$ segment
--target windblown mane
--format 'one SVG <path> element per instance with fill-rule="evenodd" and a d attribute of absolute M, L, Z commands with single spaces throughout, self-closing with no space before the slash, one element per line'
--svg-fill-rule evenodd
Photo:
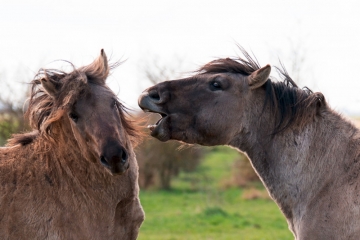
<path fill-rule="evenodd" d="M 54 123 L 60 120 L 64 114 L 68 110 L 72 107 L 78 98 L 87 93 L 88 89 L 88 83 L 105 86 L 105 80 L 109 74 L 110 70 L 114 69 L 121 64 L 118 62 L 109 66 L 104 72 L 104 65 L 97 61 L 95 62 L 87 66 L 75 69 L 74 65 L 70 63 L 74 70 L 69 73 L 53 69 L 40 69 L 32 81 L 31 93 L 28 104 L 28 108 L 25 115 L 29 120 L 30 126 L 34 131 L 30 133 L 18 134 L 14 134 L 12 138 L 8 140 L 7 146 L 13 146 L 18 144 L 25 145 L 34 141 L 38 135 L 42 134 L 47 139 L 52 139 L 52 130 Z M 138 127 L 134 120 L 130 120 L 128 110 L 118 99 L 117 104 L 120 115 L 122 125 L 131 138 L 133 145 L 136 145 L 140 138 Z M 43 78 L 53 83 L 58 91 L 56 97 L 50 96 L 44 89 L 40 83 Z"/>
<path fill-rule="evenodd" d="M 262 87 L 266 90 L 266 95 L 263 110 L 269 104 L 276 118 L 276 122 L 273 131 L 273 135 L 280 132 L 295 124 L 301 126 L 318 115 L 321 108 L 327 105 L 323 94 L 319 92 L 314 93 L 307 87 L 300 89 L 289 75 L 284 66 L 281 63 L 281 68 L 276 67 L 280 74 L 284 80 L 273 82 L 270 78 Z M 240 49 L 245 58 L 238 57 L 236 58 L 221 58 L 210 62 L 200 68 L 197 72 L 198 74 L 215 73 L 238 73 L 247 76 L 261 68 L 257 60 L 252 58 L 243 48 L 239 46 Z"/>

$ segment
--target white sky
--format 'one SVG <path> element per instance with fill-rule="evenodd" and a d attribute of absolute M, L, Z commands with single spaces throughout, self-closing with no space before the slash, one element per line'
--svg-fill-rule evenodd
<path fill-rule="evenodd" d="M 56 1 L 0 0 L 0 80 L 6 79 L 19 82 L 28 82 L 39 68 L 48 66 L 54 60 L 61 59 L 68 60 L 79 66 L 90 63 L 99 53 L 102 47 L 113 60 L 128 59 L 114 73 L 109 82 L 113 89 L 127 105 L 137 109 L 137 97 L 145 87 L 151 86 L 145 80 L 142 70 L 142 65 L 154 58 L 171 67 L 176 67 L 175 57 L 181 57 L 186 64 L 179 71 L 191 71 L 217 57 L 235 56 L 238 52 L 236 42 L 255 54 L 261 65 L 267 64 L 278 65 L 278 57 L 291 72 L 293 60 L 303 56 L 300 86 L 307 85 L 315 91 L 322 91 L 332 107 L 346 114 L 360 115 L 360 79 L 358 75 L 360 50 L 360 1 L 356 0 L 335 1 L 307 0 L 296 1 L 282 0 L 255 0 L 207 1 L 185 0 L 180 1 L 158 0 L 115 0 L 111 1 L 67 0 Z M 18 71 L 26 71 L 28 79 L 17 79 Z M 274 68 L 272 75 L 278 76 Z M 294 55 L 296 48 L 298 53 Z M 4 94 L 0 88 L 0 94 Z"/>

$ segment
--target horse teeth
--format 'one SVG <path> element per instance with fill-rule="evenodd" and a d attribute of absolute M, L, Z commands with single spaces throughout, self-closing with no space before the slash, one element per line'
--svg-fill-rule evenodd
<path fill-rule="evenodd" d="M 155 129 L 156 125 L 149 125 L 146 127 L 152 131 Z"/>

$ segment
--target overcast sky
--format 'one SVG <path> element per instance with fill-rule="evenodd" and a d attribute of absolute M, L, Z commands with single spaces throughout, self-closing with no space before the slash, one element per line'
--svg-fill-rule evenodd
<path fill-rule="evenodd" d="M 56 1 L 0 0 L 0 80 L 6 80 L 17 82 L 28 82 L 38 68 L 50 66 L 52 61 L 59 59 L 69 60 L 78 66 L 90 63 L 99 53 L 102 47 L 112 60 L 127 59 L 115 72 L 110 79 L 111 87 L 127 105 L 137 109 L 137 97 L 145 87 L 151 86 L 145 79 L 142 67 L 154 59 L 172 68 L 178 68 L 179 72 L 191 71 L 217 57 L 231 57 L 239 53 L 236 43 L 253 52 L 262 66 L 266 64 L 278 65 L 278 58 L 282 61 L 291 74 L 293 62 L 301 62 L 300 86 L 307 85 L 315 91 L 322 91 L 333 108 L 347 114 L 360 114 L 360 79 L 358 75 L 360 50 L 360 1 L 308 0 L 295 1 L 275 0 L 198 1 L 194 0 L 171 1 L 167 0 L 115 0 L 111 1 L 67 0 Z M 27 79 L 18 79 L 19 71 L 24 72 Z M 178 57 L 183 60 L 184 64 L 176 67 Z M 274 68 L 271 75 L 278 76 Z M 1 88 L 1 94 L 5 94 Z"/>

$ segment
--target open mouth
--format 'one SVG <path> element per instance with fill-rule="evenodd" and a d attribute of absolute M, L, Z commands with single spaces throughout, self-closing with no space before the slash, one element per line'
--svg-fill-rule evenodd
<path fill-rule="evenodd" d="M 151 131 L 150 135 L 160 140 L 161 141 L 167 141 L 169 138 L 169 129 L 168 131 L 169 123 L 169 117 L 167 114 L 163 113 L 161 113 L 149 110 L 144 110 L 147 112 L 156 113 L 160 115 L 161 117 L 155 124 L 151 124 L 146 127 Z"/>
<path fill-rule="evenodd" d="M 164 111 L 162 106 L 159 105 L 159 101 L 156 99 L 154 99 L 154 96 L 150 96 L 148 92 L 144 92 L 144 93 L 140 95 L 138 103 L 140 108 L 145 112 L 156 113 L 160 115 L 162 117 L 154 124 L 148 125 L 147 129 L 150 129 L 151 133 L 151 135 L 161 141 L 165 141 L 169 140 L 170 136 L 170 116 Z"/>
<path fill-rule="evenodd" d="M 159 126 L 160 126 L 160 125 L 164 120 L 167 116 L 167 115 L 162 113 L 158 113 L 161 117 L 155 124 L 149 125 L 146 127 L 152 131 L 150 132 L 154 132 L 155 129 Z M 151 112 L 150 110 L 149 112 Z"/>

